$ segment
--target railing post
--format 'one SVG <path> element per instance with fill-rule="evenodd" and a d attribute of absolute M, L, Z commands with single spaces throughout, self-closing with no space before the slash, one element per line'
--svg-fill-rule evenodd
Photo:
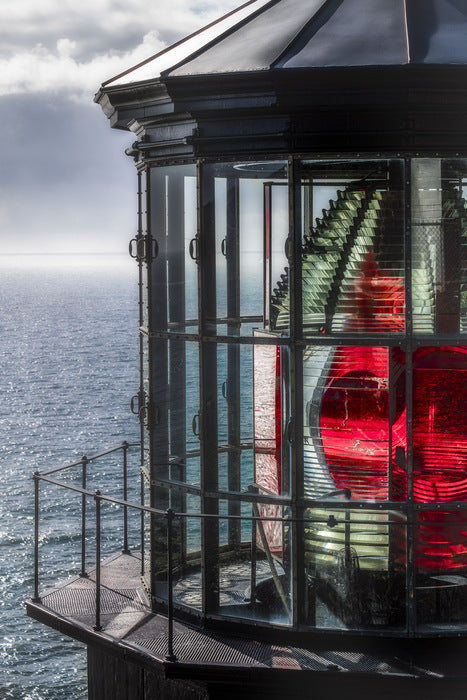
<path fill-rule="evenodd" d="M 257 528 L 256 521 L 252 513 L 251 530 L 251 560 L 250 583 L 250 603 L 254 604 L 256 601 L 255 595 L 256 587 L 256 578 L 257 556 Z"/>
<path fill-rule="evenodd" d="M 140 514 L 140 519 L 141 541 L 140 545 L 141 553 L 141 576 L 144 576 L 145 572 L 145 513 L 142 507 Z M 144 483 L 144 477 L 143 472 L 141 467 L 140 470 L 140 503 L 143 508 L 145 504 Z"/>
<path fill-rule="evenodd" d="M 96 511 L 96 567 L 95 571 L 96 583 L 96 588 L 95 603 L 96 607 L 95 614 L 95 624 L 93 628 L 96 632 L 102 630 L 100 617 L 101 609 L 101 493 L 98 489 L 94 495 Z"/>
<path fill-rule="evenodd" d="M 123 459 L 123 499 L 126 503 L 127 499 L 127 453 L 129 445 L 126 441 L 122 441 Z M 124 528 L 124 535 L 122 553 L 126 554 L 130 554 L 130 551 L 128 547 L 128 510 L 126 505 L 123 506 Z"/>
<path fill-rule="evenodd" d="M 35 489 L 35 506 L 34 513 L 35 511 L 34 530 L 34 591 L 33 602 L 40 603 L 41 601 L 39 594 L 39 481 L 40 475 L 38 471 L 33 474 Z"/>
<path fill-rule="evenodd" d="M 173 574 L 172 569 L 173 565 L 172 548 L 172 531 L 174 515 L 174 511 L 170 508 L 166 510 L 167 526 L 167 582 L 168 630 L 168 638 L 167 653 L 165 659 L 171 662 L 175 662 L 177 659 L 173 649 Z"/>
<path fill-rule="evenodd" d="M 257 524 L 255 518 L 254 508 L 252 506 L 251 533 L 251 545 L 250 549 L 251 557 L 250 586 L 250 603 L 255 604 L 256 579 L 257 557 Z M 248 491 L 251 493 L 258 493 L 258 488 L 254 486 L 249 486 Z"/>
<path fill-rule="evenodd" d="M 86 555 L 86 496 L 83 492 L 82 497 L 82 510 L 81 517 L 82 515 L 81 532 L 81 570 L 79 576 L 84 578 L 88 577 L 86 570 L 86 561 L 85 563 Z M 82 468 L 82 486 L 83 490 L 86 490 L 87 476 L 87 465 L 89 462 L 87 456 L 83 456 L 81 460 Z"/>

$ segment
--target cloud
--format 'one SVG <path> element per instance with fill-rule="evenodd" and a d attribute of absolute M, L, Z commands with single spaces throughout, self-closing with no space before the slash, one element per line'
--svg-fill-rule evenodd
<path fill-rule="evenodd" d="M 144 35 L 142 42 L 132 50 L 119 55 L 108 52 L 97 56 L 89 60 L 78 60 L 75 56 L 78 49 L 78 42 L 65 37 L 59 39 L 53 52 L 40 44 L 28 51 L 22 51 L 9 58 L 0 59 L 0 95 L 9 95 L 27 93 L 68 93 L 76 97 L 90 98 L 104 80 L 139 62 L 164 48 L 164 44 L 155 31 Z"/>
<path fill-rule="evenodd" d="M 133 162 L 123 153 L 135 137 L 131 134 L 111 129 L 100 108 L 91 101 L 101 83 L 156 53 L 162 48 L 238 6 L 241 0 L 80 0 L 4 0 L 0 5 L 0 182 L 0 253 L 35 253 L 73 251 L 125 251 L 129 239 L 136 233 L 136 182 Z"/>
<path fill-rule="evenodd" d="M 136 176 L 132 160 L 125 156 L 124 149 L 131 144 L 132 136 L 128 133 L 110 130 L 107 121 L 99 108 L 91 102 L 76 105 L 65 96 L 57 96 L 53 100 L 47 95 L 21 95 L 0 97 L 0 119 L 4 126 L 0 139 L 0 253 L 26 253 L 104 251 L 126 252 L 128 240 L 134 235 L 136 223 Z"/>
<path fill-rule="evenodd" d="M 93 95 L 101 82 L 147 58 L 179 38 L 188 34 L 239 5 L 239 1 L 229 0 L 198 2 L 194 0 L 96 0 L 43 0 L 16 0 L 16 3 L 0 3 L 0 95 L 12 95 L 26 93 L 66 92 L 74 98 Z"/>

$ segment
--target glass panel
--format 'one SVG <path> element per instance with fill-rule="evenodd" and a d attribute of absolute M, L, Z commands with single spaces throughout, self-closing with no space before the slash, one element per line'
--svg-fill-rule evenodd
<path fill-rule="evenodd" d="M 417 620 L 420 632 L 467 630 L 467 546 L 466 542 L 467 520 L 467 507 L 457 511 L 418 511 L 415 527 L 416 598 Z"/>
<path fill-rule="evenodd" d="M 150 182 L 150 208 L 151 233 L 157 244 L 152 250 L 153 258 L 151 264 L 152 330 L 197 333 L 198 327 L 198 271 L 196 262 L 199 250 L 197 236 L 197 214 L 196 169 L 194 165 L 152 168 Z"/>
<path fill-rule="evenodd" d="M 201 523 L 199 518 L 179 516 L 172 520 L 172 583 L 174 599 L 177 603 L 197 609 L 201 609 Z M 153 553 L 154 591 L 157 597 L 163 600 L 167 599 L 168 576 L 167 541 L 167 519 L 163 516 L 152 516 L 154 536 L 153 545 Z M 193 514 L 200 512 L 200 498 L 189 494 L 182 494 L 175 487 L 166 492 L 166 499 L 169 503 L 171 508 L 180 512 Z"/>
<path fill-rule="evenodd" d="M 201 555 L 201 519 L 192 517 L 180 518 L 180 531 L 185 539 L 181 557 L 174 563 L 174 602 L 179 605 L 194 609 L 198 611 L 202 609 Z M 187 493 L 186 498 L 186 513 L 200 513 L 200 498 Z"/>
<path fill-rule="evenodd" d="M 412 259 L 413 313 L 414 332 L 419 333 L 465 333 L 467 329 L 467 219 L 466 202 L 467 164 L 466 160 L 443 160 L 439 158 L 421 158 L 412 160 Z"/>
<path fill-rule="evenodd" d="M 341 503 L 334 509 L 309 509 L 305 511 L 304 535 L 307 621 L 309 625 L 327 629 L 396 629 L 405 626 L 405 572 L 406 528 L 404 515 L 396 512 L 346 509 Z"/>
<path fill-rule="evenodd" d="M 255 327 L 269 326 L 271 296 L 273 287 L 287 262 L 285 248 L 289 228 L 288 223 L 287 163 L 271 162 L 224 164 L 208 164 L 203 167 L 207 211 L 212 207 L 209 219 L 215 227 L 216 295 L 217 335 L 249 335 Z"/>
<path fill-rule="evenodd" d="M 467 501 L 467 347 L 421 347 L 413 354 L 413 374 L 414 378 L 413 399 L 413 449 L 414 471 L 414 500 L 421 502 Z"/>
<path fill-rule="evenodd" d="M 402 163 L 398 161 L 362 161 L 322 163 L 303 161 L 302 166 L 302 201 L 301 208 L 303 220 L 302 271 L 303 325 L 305 334 L 362 333 L 401 333 L 405 327 L 405 297 L 403 248 L 404 214 Z M 278 282 L 278 291 L 273 298 L 273 329 L 281 330 L 287 322 L 290 303 L 290 291 L 287 276 Z"/>
<path fill-rule="evenodd" d="M 290 387 L 290 350 L 284 345 L 254 345 L 254 437 L 255 483 L 262 492 L 278 495 L 283 495 L 289 492 L 290 482 L 291 444 L 286 436 L 291 424 Z M 272 334 L 257 332 L 256 338 L 274 338 Z"/>
<path fill-rule="evenodd" d="M 143 556 L 143 580 L 146 587 L 150 590 L 151 586 L 151 542 L 150 535 L 151 531 L 150 526 L 150 517 L 148 513 L 144 513 L 143 538 L 143 547 L 144 551 Z M 143 505 L 148 506 L 150 505 L 150 480 L 147 472 L 143 468 L 142 473 L 143 499 Z"/>
<path fill-rule="evenodd" d="M 396 481 L 400 448 L 405 453 L 406 438 L 405 423 L 405 377 L 403 352 L 385 347 L 357 346 L 328 347 L 311 345 L 306 348 L 303 359 L 304 445 L 304 491 L 307 498 L 325 498 L 337 490 L 348 490 L 351 499 L 386 500 L 390 498 L 401 500 L 406 498 L 403 486 Z"/>
<path fill-rule="evenodd" d="M 147 410 L 146 423 L 152 427 L 150 433 L 153 449 L 152 477 L 199 485 L 200 480 L 199 461 L 199 354 L 197 343 L 178 340 L 155 339 L 152 344 L 153 358 L 154 388 L 150 405 Z M 154 507 L 167 508 L 166 502 L 153 502 Z"/>
<path fill-rule="evenodd" d="M 275 386 L 277 345 L 262 346 L 246 344 L 229 343 L 217 345 L 218 376 L 218 433 L 219 457 L 219 488 L 237 492 L 251 489 L 260 472 L 264 476 L 260 462 L 270 449 L 269 443 L 265 444 L 270 438 L 266 433 L 271 430 L 270 420 L 275 421 L 274 413 L 270 413 L 271 401 L 275 402 L 274 388 L 271 384 L 271 375 Z M 278 426 L 277 445 L 280 452 L 281 439 L 280 432 L 285 430 L 285 425 L 290 414 L 290 410 L 283 397 L 284 407 L 278 406 Z M 289 456 L 285 454 L 280 460 L 273 472 L 284 471 L 284 481 L 288 479 Z M 287 366 L 288 350 L 282 347 L 282 366 L 285 372 Z M 284 397 L 289 384 L 284 382 L 284 389 L 281 394 L 279 383 L 279 396 Z M 275 493 L 283 493 L 282 482 L 276 485 Z M 257 332 L 254 337 L 270 337 L 265 334 Z M 276 432 L 271 439 L 276 440 Z"/>
<path fill-rule="evenodd" d="M 169 403 L 170 407 L 169 416 L 170 464 L 168 478 L 177 481 L 186 481 L 186 453 L 187 449 L 186 438 L 186 405 L 187 401 L 186 388 L 187 381 L 186 366 L 186 344 L 181 341 L 169 341 Z M 175 510 L 181 510 L 178 506 Z"/>
<path fill-rule="evenodd" d="M 186 477 L 187 483 L 192 484 L 199 485 L 200 481 L 200 452 L 199 433 L 200 428 L 199 421 L 200 400 L 199 373 L 199 351 L 198 344 L 193 342 L 187 342 L 185 346 L 186 378 L 186 457 L 187 461 L 186 470 Z"/>
<path fill-rule="evenodd" d="M 162 600 L 167 600 L 167 576 L 168 572 L 167 549 L 167 520 L 164 516 L 150 514 L 151 528 L 151 569 L 153 585 L 152 592 L 156 597 Z M 169 504 L 170 498 L 168 489 L 158 487 L 156 497 L 158 502 Z M 174 547 L 174 555 L 178 555 Z"/>
<path fill-rule="evenodd" d="M 281 523 L 267 518 L 282 518 L 283 511 L 282 507 L 236 502 L 237 509 L 243 515 L 256 518 L 244 521 L 242 528 L 243 539 L 235 548 L 227 545 L 223 545 L 220 563 L 219 588 L 219 613 L 225 616 L 249 620 L 259 620 L 281 625 L 291 625 L 291 570 L 289 558 L 271 548 L 271 532 L 278 529 L 282 531 L 281 540 L 287 542 L 287 548 L 290 548 L 289 530 Z M 235 520 L 221 521 L 220 533 L 225 532 L 235 526 Z"/>
<path fill-rule="evenodd" d="M 237 215 L 238 204 L 237 199 L 236 182 L 220 177 L 214 177 L 215 220 L 216 258 L 216 314 L 218 319 L 228 319 L 228 306 L 234 312 L 238 304 L 237 298 L 238 294 L 238 253 L 236 243 Z M 229 305 L 227 289 L 231 286 Z M 229 201 L 229 212 L 226 206 Z M 229 236 L 226 234 L 229 228 Z"/>

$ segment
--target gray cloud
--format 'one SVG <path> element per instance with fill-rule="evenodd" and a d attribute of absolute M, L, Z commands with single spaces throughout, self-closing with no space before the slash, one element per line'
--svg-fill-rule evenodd
<path fill-rule="evenodd" d="M 124 251 L 135 231 L 136 213 L 136 188 L 134 166 L 122 152 L 133 140 L 132 135 L 110 130 L 107 120 L 92 99 L 101 82 L 149 57 L 167 45 L 239 5 L 241 0 L 125 0 L 80 0 L 76 2 L 61 0 L 18 0 L 0 3 L 0 204 L 0 253 L 83 251 Z"/>
<path fill-rule="evenodd" d="M 82 97 L 98 84 L 158 52 L 172 41 L 188 34 L 236 6 L 235 0 L 208 0 L 201 5 L 193 0 L 161 0 L 149 3 L 145 0 L 128 0 L 124 4 L 118 0 L 81 0 L 77 4 L 58 0 L 19 0 L 15 3 L 0 4 L 0 95 L 40 92 L 67 91 L 70 95 Z"/>
<path fill-rule="evenodd" d="M 128 0 L 124 3 L 117 0 L 83 0 L 73 3 L 56 0 L 16 0 L 16 3 L 0 3 L 0 57 L 7 58 L 20 51 L 24 51 L 39 45 L 52 52 L 60 38 L 66 38 L 77 43 L 76 57 L 83 62 L 109 52 L 123 54 L 139 45 L 148 32 L 156 31 L 162 43 L 168 44 L 241 4 L 233 0 L 210 0 L 200 3 L 195 0 Z"/>
<path fill-rule="evenodd" d="M 46 97 L 25 95 L 0 98 L 0 118 L 5 127 L 0 133 L 1 166 L 0 171 L 0 245 L 2 253 L 104 250 L 125 251 L 127 242 L 133 233 L 136 219 L 135 204 L 135 176 L 132 162 L 124 154 L 124 149 L 133 140 L 131 135 L 110 131 L 107 121 L 95 104 L 77 105 L 64 98 L 51 101 Z"/>

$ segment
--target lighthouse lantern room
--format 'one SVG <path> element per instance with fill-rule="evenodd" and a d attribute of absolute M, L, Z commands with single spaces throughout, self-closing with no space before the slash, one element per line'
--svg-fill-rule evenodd
<path fill-rule="evenodd" d="M 173 698 L 257 697 L 260 687 L 273 697 L 305 697 L 311 681 L 319 698 L 359 697 L 366 687 L 386 698 L 407 690 L 430 698 L 463 686 L 467 629 L 467 340 L 467 3 L 462 0 L 253 0 L 182 42 L 103 84 L 96 97 L 113 127 L 134 133 L 128 153 L 135 161 L 138 186 L 138 223 L 129 247 L 139 273 L 140 388 L 131 405 L 141 424 L 141 543 L 136 584 L 146 602 L 137 624 L 109 646 L 97 626 L 87 634 L 68 619 L 68 633 L 87 642 L 93 679 L 103 658 L 128 679 L 138 669 L 138 679 L 122 698 L 148 698 L 137 688 L 157 683 Z M 28 603 L 29 613 L 55 626 L 44 602 L 39 594 Z M 98 698 L 97 680 L 90 681 L 90 697 Z"/>

